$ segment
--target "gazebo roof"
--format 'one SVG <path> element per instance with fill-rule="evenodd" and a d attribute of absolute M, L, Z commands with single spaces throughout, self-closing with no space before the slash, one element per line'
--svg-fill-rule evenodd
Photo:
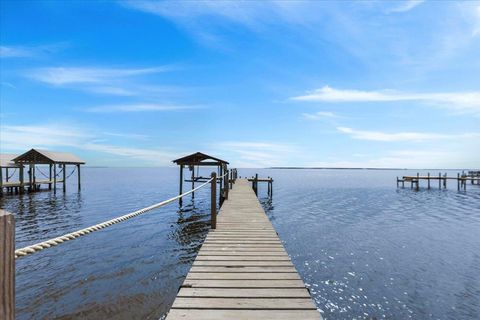
<path fill-rule="evenodd" d="M 63 164 L 85 164 L 85 162 L 74 155 L 70 153 L 52 151 L 35 149 L 32 149 L 13 159 L 16 164 L 28 163 L 43 164 L 52 164 L 56 163 Z"/>
<path fill-rule="evenodd" d="M 216 166 L 224 164 L 229 164 L 229 162 L 200 152 L 197 152 L 192 154 L 172 161 L 178 165 L 190 165 L 203 166 L 201 165 L 208 166 Z"/>
<path fill-rule="evenodd" d="M 17 164 L 13 162 L 13 159 L 19 155 L 16 154 L 0 154 L 0 167 L 3 168 L 18 168 L 22 166 L 21 164 Z"/>

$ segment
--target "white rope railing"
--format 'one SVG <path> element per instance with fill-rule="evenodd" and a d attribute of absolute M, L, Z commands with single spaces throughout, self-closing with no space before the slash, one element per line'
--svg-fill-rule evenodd
<path fill-rule="evenodd" d="M 213 179 L 212 177 L 211 179 L 199 186 L 189 191 L 169 199 L 150 206 L 101 223 L 58 237 L 45 241 L 15 250 L 15 257 L 16 259 L 57 245 L 105 228 L 118 223 L 132 218 L 157 208 L 161 207 L 192 193 L 210 183 Z"/>

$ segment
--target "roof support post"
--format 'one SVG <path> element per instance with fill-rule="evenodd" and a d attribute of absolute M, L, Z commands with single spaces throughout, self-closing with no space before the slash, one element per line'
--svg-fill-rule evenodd
<path fill-rule="evenodd" d="M 183 169 L 184 165 L 180 165 L 180 171 L 179 188 L 179 194 L 180 196 L 183 192 Z M 182 204 L 182 198 L 179 198 L 179 203 L 181 207 Z"/>
<path fill-rule="evenodd" d="M 194 188 L 195 171 L 195 166 L 191 166 L 192 170 L 191 177 L 191 189 L 193 190 Z M 192 191 L 192 199 L 196 198 L 195 197 L 194 191 L 193 193 Z"/>
<path fill-rule="evenodd" d="M 53 180 L 54 178 L 53 189 L 54 187 L 54 192 L 56 195 L 57 183 L 57 174 L 56 172 L 57 168 L 56 163 L 53 163 L 54 175 Z"/>
<path fill-rule="evenodd" d="M 81 165 L 79 164 L 77 164 L 77 173 L 78 187 L 78 191 L 82 190 L 81 189 L 81 170 L 80 172 Z"/>
<path fill-rule="evenodd" d="M 52 182 L 51 184 L 52 178 L 52 164 L 49 164 L 49 182 L 48 186 L 50 191 L 52 188 Z"/>
<path fill-rule="evenodd" d="M 66 164 L 63 164 L 63 192 L 66 192 Z"/>

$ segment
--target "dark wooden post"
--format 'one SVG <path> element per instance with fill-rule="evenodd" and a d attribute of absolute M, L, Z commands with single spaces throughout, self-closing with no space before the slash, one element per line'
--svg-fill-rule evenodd
<path fill-rule="evenodd" d="M 36 166 L 34 163 L 32 168 L 33 172 L 32 170 L 33 183 L 33 187 L 35 191 L 37 190 L 36 179 Z"/>
<path fill-rule="evenodd" d="M 6 171 L 6 176 L 5 181 L 8 182 L 9 180 L 9 170 L 7 166 Z"/>
<path fill-rule="evenodd" d="M 195 186 L 194 187 L 195 171 L 195 166 L 192 166 L 191 181 L 191 189 L 193 190 Z M 192 200 L 195 197 L 194 192 L 192 192 Z"/>
<path fill-rule="evenodd" d="M 445 173 L 445 174 L 444 178 L 445 176 L 444 181 L 444 188 L 448 187 L 447 186 L 447 173 Z"/>
<path fill-rule="evenodd" d="M 3 169 L 4 168 L 0 167 L 0 194 L 3 194 Z"/>
<path fill-rule="evenodd" d="M 57 168 L 56 163 L 53 163 L 54 177 L 54 184 L 53 182 L 54 193 L 56 193 L 57 185 L 57 174 L 56 172 Z"/>
<path fill-rule="evenodd" d="M 180 196 L 183 192 L 183 165 L 180 165 L 179 183 L 179 194 Z M 182 205 L 182 198 L 179 198 L 179 204 Z"/>
<path fill-rule="evenodd" d="M 417 192 L 419 189 L 419 181 L 420 181 L 419 177 L 419 173 L 417 173 L 417 180 L 416 185 L 417 183 L 416 188 Z"/>
<path fill-rule="evenodd" d="M 79 192 L 81 189 L 81 173 L 80 164 L 77 164 L 77 171 L 78 187 Z"/>
<path fill-rule="evenodd" d="M 15 221 L 13 215 L 3 210 L 0 210 L 0 270 L 0 319 L 11 320 L 15 319 Z"/>
<path fill-rule="evenodd" d="M 430 175 L 429 171 L 427 175 L 428 179 L 428 189 L 430 189 Z"/>
<path fill-rule="evenodd" d="M 273 198 L 273 178 L 270 178 L 270 198 Z"/>
<path fill-rule="evenodd" d="M 457 189 L 459 192 L 460 188 L 460 173 L 457 173 Z"/>
<path fill-rule="evenodd" d="M 255 187 L 254 191 L 255 189 L 255 194 L 258 195 L 258 173 L 256 173 L 255 176 L 255 180 L 254 185 L 255 183 Z"/>
<path fill-rule="evenodd" d="M 66 164 L 63 164 L 63 192 L 66 192 Z"/>
<path fill-rule="evenodd" d="M 32 164 L 29 164 L 29 173 L 28 171 L 29 177 L 29 191 L 31 191 L 33 186 L 32 181 L 33 183 L 32 178 Z"/>
<path fill-rule="evenodd" d="M 229 190 L 229 171 L 230 170 L 226 169 L 226 175 L 224 181 L 224 187 L 225 199 L 223 200 L 228 200 Z"/>
<path fill-rule="evenodd" d="M 439 179 L 438 177 L 439 183 L 439 189 L 441 189 L 441 174 L 439 171 Z"/>
<path fill-rule="evenodd" d="M 19 175 L 20 183 L 20 187 L 19 192 L 22 193 L 24 192 L 24 167 L 25 166 L 21 165 Z"/>
<path fill-rule="evenodd" d="M 222 164 L 219 168 L 220 173 L 219 174 L 220 177 L 219 182 L 219 205 L 223 204 L 222 203 L 223 194 L 223 177 L 222 179 L 223 171 L 223 166 Z"/>
<path fill-rule="evenodd" d="M 51 184 L 52 178 L 52 164 L 49 164 L 49 182 L 48 187 L 49 185 L 49 190 L 51 190 L 52 186 L 52 182 Z"/>
<path fill-rule="evenodd" d="M 217 174 L 214 172 L 212 172 L 211 177 L 212 178 L 211 183 L 211 227 L 212 229 L 216 229 L 216 214 L 217 216 L 216 207 L 216 194 L 217 178 Z"/>

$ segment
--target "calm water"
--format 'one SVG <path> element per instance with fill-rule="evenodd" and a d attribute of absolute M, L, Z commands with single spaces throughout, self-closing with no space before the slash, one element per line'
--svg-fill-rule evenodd
<path fill-rule="evenodd" d="M 458 192 L 453 181 L 447 190 L 424 190 L 396 189 L 394 177 L 410 173 L 406 171 L 328 170 L 239 170 L 240 175 L 257 173 L 275 178 L 273 202 L 266 198 L 266 188 L 260 189 L 261 201 L 299 271 L 310 289 L 318 307 L 326 319 L 480 319 L 480 187 L 468 185 L 467 192 Z M 103 319 L 159 319 L 167 312 L 208 230 L 209 192 L 205 189 L 185 201 L 182 209 L 175 203 L 101 231 L 18 260 L 17 265 L 17 305 L 18 319 Z M 65 195 L 60 191 L 56 196 L 47 191 L 23 196 L 7 196 L 0 200 L 0 207 L 16 213 L 18 248 L 103 221 L 176 195 L 178 188 L 178 171 L 174 169 L 132 169 L 86 168 L 83 172 L 83 191 L 77 194 L 73 177 Z"/>

